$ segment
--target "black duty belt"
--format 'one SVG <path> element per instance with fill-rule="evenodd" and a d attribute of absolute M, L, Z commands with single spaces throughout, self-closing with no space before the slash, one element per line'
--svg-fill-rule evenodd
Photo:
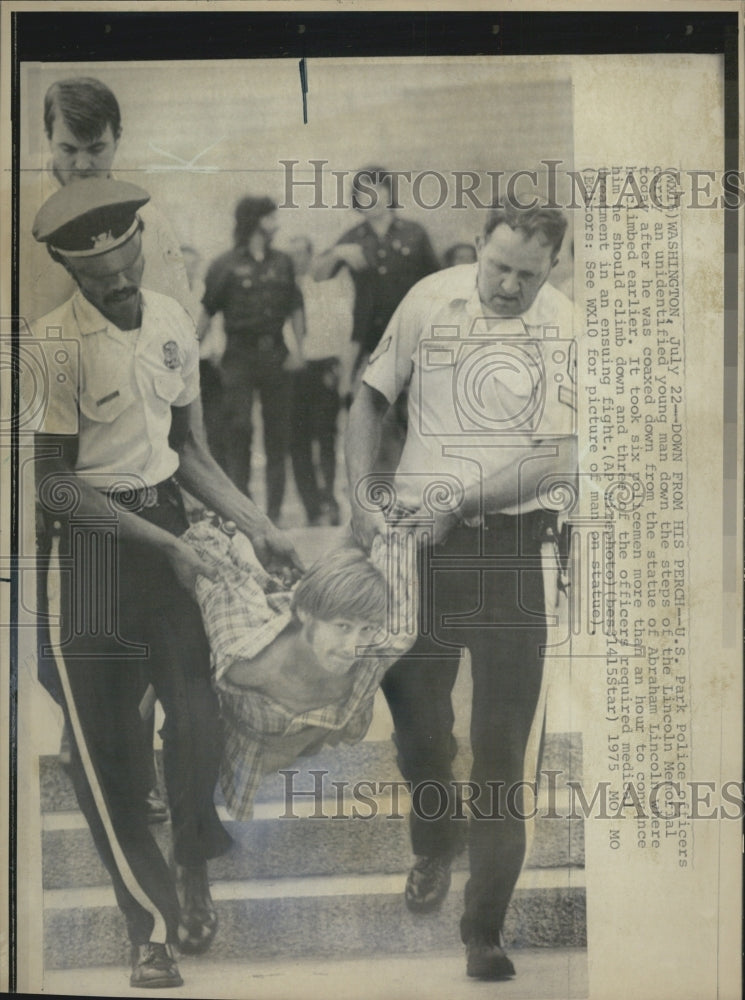
<path fill-rule="evenodd" d="M 177 482 L 173 476 L 156 485 L 138 488 L 132 487 L 125 487 L 121 489 L 108 491 L 108 496 L 114 506 L 124 511 L 134 512 L 166 505 L 180 505 L 180 490 Z"/>

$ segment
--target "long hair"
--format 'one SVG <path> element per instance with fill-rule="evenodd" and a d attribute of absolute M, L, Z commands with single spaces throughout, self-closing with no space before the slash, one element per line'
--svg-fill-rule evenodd
<path fill-rule="evenodd" d="M 359 547 L 348 546 L 334 550 L 314 563 L 297 585 L 292 602 L 293 611 L 303 611 L 315 618 L 325 621 L 340 618 L 381 624 L 385 621 L 389 597 L 388 582 Z"/>
<path fill-rule="evenodd" d="M 261 219 L 277 210 L 277 204 L 270 197 L 255 197 L 247 196 L 238 203 L 235 212 L 235 223 L 234 236 L 236 245 L 240 246 L 245 244 L 256 229 Z"/>

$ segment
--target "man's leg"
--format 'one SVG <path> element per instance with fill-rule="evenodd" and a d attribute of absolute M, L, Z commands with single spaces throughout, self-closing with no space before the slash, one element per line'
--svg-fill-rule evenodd
<path fill-rule="evenodd" d="M 200 388 L 202 403 L 204 427 L 210 451 L 217 460 L 222 448 L 222 442 L 220 438 L 220 416 L 222 405 L 223 387 L 219 367 L 206 359 L 202 359 L 199 364 L 200 372 Z"/>
<path fill-rule="evenodd" d="M 122 553 L 126 581 L 139 580 L 138 600 L 141 606 L 141 635 L 149 650 L 148 667 L 155 692 L 164 710 L 163 753 L 166 784 L 171 810 L 174 858 L 180 869 L 180 884 L 184 897 L 178 934 L 181 951 L 204 951 L 210 944 L 217 929 L 217 915 L 210 896 L 206 860 L 225 852 L 232 841 L 217 817 L 214 796 L 222 747 L 218 703 L 211 684 L 208 645 L 197 604 L 178 582 L 168 561 L 159 553 L 140 546 L 127 546 Z M 178 536 L 188 525 L 178 485 L 171 480 L 158 488 L 158 505 L 140 511 L 141 517 Z"/>
<path fill-rule="evenodd" d="M 58 680 L 66 722 L 72 734 L 70 771 L 79 805 L 87 821 L 100 856 L 111 877 L 117 901 L 125 917 L 133 954 L 132 985 L 148 987 L 178 986 L 182 981 L 169 947 L 177 941 L 179 906 L 171 874 L 148 828 L 145 806 L 149 774 L 143 763 L 142 731 L 139 707 L 143 686 L 143 660 L 123 657 L 123 642 L 132 641 L 139 624 L 138 609 L 125 599 L 117 602 L 116 632 L 104 634 L 101 626 L 108 620 L 103 614 L 90 616 L 92 610 L 108 607 L 113 580 L 91 571 L 90 556 L 106 550 L 105 537 L 97 544 L 96 530 L 77 531 L 79 544 L 69 550 L 74 554 L 73 572 L 61 572 L 61 655 L 57 656 Z"/>
<path fill-rule="evenodd" d="M 295 373 L 293 379 L 292 420 L 290 449 L 295 480 L 310 525 L 317 523 L 321 510 L 320 499 L 313 464 L 312 446 L 313 440 L 313 415 L 317 402 L 315 388 L 315 369 L 309 366 L 305 370 Z"/>
<path fill-rule="evenodd" d="M 290 440 L 292 383 L 290 374 L 283 369 L 285 352 L 274 351 L 262 358 L 259 377 L 266 458 L 267 513 L 274 522 L 278 521 L 284 496 L 286 473 L 286 461 Z"/>
<path fill-rule="evenodd" d="M 220 366 L 223 386 L 219 420 L 219 434 L 220 448 L 216 457 L 231 480 L 242 492 L 248 493 L 251 464 L 252 420 L 251 416 L 254 384 L 252 359 L 238 353 L 227 351 Z"/>
<path fill-rule="evenodd" d="M 452 761 L 454 754 L 452 690 L 457 674 L 462 646 L 467 639 L 467 629 L 453 629 L 446 625 L 447 616 L 458 613 L 469 614 L 478 608 L 480 579 L 477 571 L 460 568 L 456 557 L 460 554 L 471 556 L 478 552 L 476 531 L 458 527 L 442 546 L 423 554 L 419 566 L 421 589 L 419 637 L 410 651 L 386 674 L 382 686 L 393 715 L 402 773 L 418 790 L 412 803 L 411 823 L 412 847 L 418 859 L 407 881 L 406 898 L 410 908 L 421 913 L 433 909 L 443 901 L 449 887 L 450 865 L 463 840 L 463 820 L 453 820 L 460 812 L 452 782 Z M 446 557 L 439 571 L 433 569 L 432 558 Z"/>
<path fill-rule="evenodd" d="M 320 380 L 317 396 L 317 404 L 314 416 L 314 435 L 319 443 L 320 476 L 322 483 L 321 495 L 328 508 L 332 524 L 339 524 L 339 513 L 335 495 L 337 425 L 340 403 L 338 391 L 339 373 L 339 362 L 337 357 L 321 361 Z"/>
<path fill-rule="evenodd" d="M 452 775 L 453 741 L 452 737 L 453 715 L 451 695 L 460 662 L 458 653 L 445 657 L 432 655 L 432 643 L 427 639 L 419 639 L 409 652 L 387 671 L 381 685 L 390 708 L 394 724 L 399 767 L 404 778 L 411 783 L 414 799 L 410 819 L 412 849 L 415 855 L 436 858 L 450 862 L 457 847 L 458 833 L 450 821 L 454 811 Z"/>
<path fill-rule="evenodd" d="M 88 823 L 98 851 L 111 877 L 118 903 L 126 919 L 129 937 L 134 946 L 152 941 L 176 944 L 179 910 L 173 879 L 167 865 L 149 830 L 145 808 L 148 775 L 140 770 L 139 723 L 139 671 L 126 661 L 98 662 L 70 659 L 62 667 L 69 685 L 69 694 L 65 701 L 65 716 L 72 733 L 70 772 L 79 805 Z"/>
<path fill-rule="evenodd" d="M 174 858 L 178 864 L 188 866 L 200 865 L 227 850 L 232 841 L 218 818 L 214 802 L 214 795 L 222 749 L 222 736 L 217 698 L 212 688 L 209 666 L 209 648 L 202 626 L 199 610 L 185 591 L 178 591 L 171 602 L 163 601 L 153 610 L 152 626 L 158 632 L 157 651 L 152 673 L 155 691 L 164 709 L 165 719 L 162 731 L 164 767 L 172 818 Z"/>
<path fill-rule="evenodd" d="M 522 787 L 521 782 L 535 782 L 542 717 L 537 719 L 537 710 L 542 701 L 543 662 L 542 648 L 546 641 L 543 580 L 539 544 L 532 544 L 526 531 L 519 548 L 525 557 L 523 566 L 484 573 L 484 605 L 493 627 L 474 627 L 469 637 L 473 682 L 471 737 L 473 760 L 471 779 L 478 789 L 477 808 L 469 823 L 470 878 L 465 891 L 465 910 L 461 923 L 461 937 L 469 947 L 469 975 L 497 979 L 515 972 L 501 950 L 500 941 L 505 915 L 525 858 L 526 842 L 526 816 L 536 803 L 533 794 Z M 529 525 L 530 520 L 503 517 L 491 533 L 499 538 L 497 546 L 487 541 L 487 553 L 509 555 L 508 540 L 519 520 Z"/>

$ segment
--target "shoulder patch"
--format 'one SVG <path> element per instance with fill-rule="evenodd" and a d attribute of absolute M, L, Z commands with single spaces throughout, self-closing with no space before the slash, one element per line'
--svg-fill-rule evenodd
<path fill-rule="evenodd" d="M 393 338 L 389 335 L 382 339 L 369 358 L 368 363 L 370 366 L 389 350 Z"/>

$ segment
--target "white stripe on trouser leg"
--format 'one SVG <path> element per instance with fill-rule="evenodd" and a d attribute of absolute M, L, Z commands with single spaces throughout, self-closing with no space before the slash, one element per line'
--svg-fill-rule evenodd
<path fill-rule="evenodd" d="M 85 774 L 91 790 L 92 796 L 107 837 L 117 868 L 125 886 L 137 903 L 153 917 L 154 924 L 149 941 L 166 944 L 167 938 L 166 920 L 145 892 L 130 867 L 116 835 L 87 745 L 75 704 L 63 656 L 59 649 L 59 625 L 50 626 L 52 646 L 74 735 Z M 59 539 L 54 537 L 47 585 L 50 619 L 60 620 L 60 607 L 50 592 L 49 580 L 54 571 L 60 577 L 59 556 Z M 58 585 L 57 594 L 62 589 Z"/>

